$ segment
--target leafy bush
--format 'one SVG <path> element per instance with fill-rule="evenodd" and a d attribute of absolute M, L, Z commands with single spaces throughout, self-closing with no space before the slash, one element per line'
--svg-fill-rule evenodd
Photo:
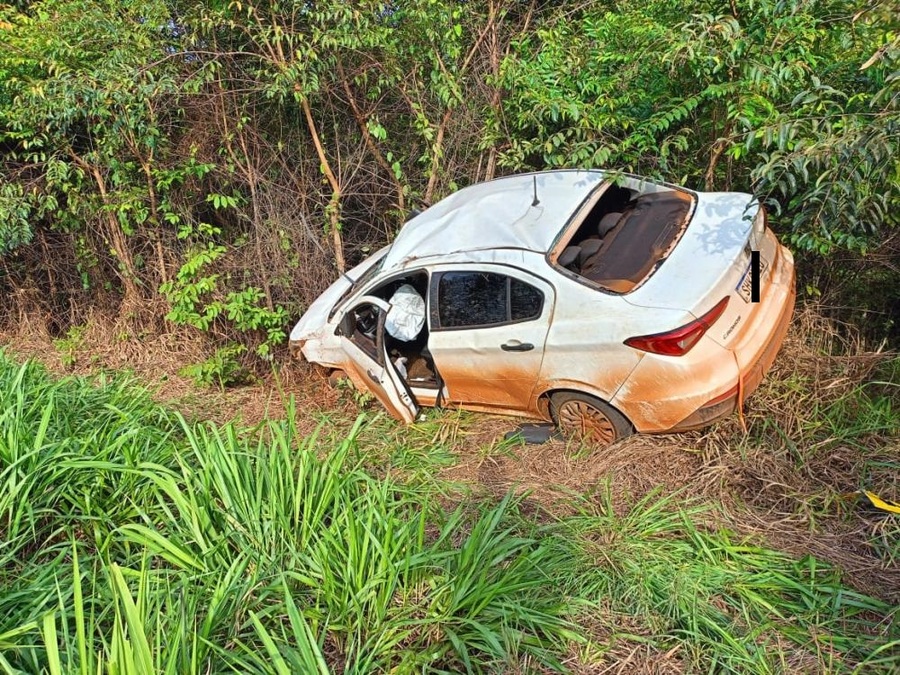
<path fill-rule="evenodd" d="M 53 343 L 56 348 L 61 354 L 61 360 L 64 366 L 70 367 L 75 364 L 78 357 L 77 355 L 84 340 L 84 335 L 86 331 L 86 326 L 73 326 L 69 328 L 64 337 L 56 339 Z"/>
<path fill-rule="evenodd" d="M 213 354 L 204 362 L 186 366 L 180 370 L 180 374 L 192 378 L 197 385 L 208 386 L 217 384 L 220 389 L 245 382 L 248 377 L 248 373 L 238 360 L 239 356 L 246 352 L 244 345 L 231 344 L 216 349 Z"/>
<path fill-rule="evenodd" d="M 721 0 L 629 3 L 523 3 L 510 0 L 462 5 L 455 0 L 411 0 L 385 10 L 374 4 L 321 0 L 310 7 L 289 3 L 268 7 L 218 2 L 197 7 L 154 0 L 43 0 L 0 5 L 0 250 L 3 283 L 10 290 L 41 288 L 40 303 L 51 313 L 100 302 L 82 288 L 106 288 L 122 298 L 124 315 L 161 294 L 169 303 L 170 321 L 209 332 L 220 342 L 238 341 L 266 357 L 282 340 L 285 323 L 367 250 L 386 244 L 412 202 L 432 203 L 460 186 L 512 170 L 554 167 L 598 167 L 629 170 L 702 189 L 751 191 L 769 202 L 771 223 L 792 246 L 821 261 L 854 252 L 867 270 L 891 268 L 867 254 L 886 242 L 897 227 L 900 17 L 890 0 Z"/>

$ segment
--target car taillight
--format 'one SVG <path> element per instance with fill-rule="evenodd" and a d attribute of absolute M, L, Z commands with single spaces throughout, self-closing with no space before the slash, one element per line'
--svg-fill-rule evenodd
<path fill-rule="evenodd" d="M 624 342 L 628 346 L 648 352 L 662 355 L 681 356 L 687 353 L 700 339 L 725 310 L 730 298 L 726 296 L 709 311 L 699 318 L 677 329 L 657 334 L 629 338 Z"/>

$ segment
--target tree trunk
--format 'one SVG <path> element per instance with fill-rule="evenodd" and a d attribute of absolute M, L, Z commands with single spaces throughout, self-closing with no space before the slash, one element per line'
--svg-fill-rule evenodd
<path fill-rule="evenodd" d="M 395 175 L 393 170 L 373 140 L 367 126 L 367 118 L 359 109 L 340 61 L 337 61 L 337 68 L 339 76 L 353 114 L 367 147 L 377 163 L 387 174 L 394 185 L 397 195 L 397 205 L 401 213 L 405 212 L 405 198 L 402 184 Z"/>
<path fill-rule="evenodd" d="M 123 303 L 127 308 L 140 303 L 143 299 L 133 258 L 125 234 L 120 225 L 116 216 L 112 211 L 106 210 L 104 216 L 108 241 L 114 255 L 118 259 L 117 272 L 122 282 L 125 295 Z M 95 180 L 104 206 L 109 206 L 109 199 L 105 180 L 98 167 L 90 166 L 88 168 Z M 82 161 L 82 165 L 86 164 Z"/>
<path fill-rule="evenodd" d="M 148 191 L 150 214 L 150 220 L 153 227 L 149 234 L 156 255 L 158 271 L 161 285 L 169 281 L 165 260 L 164 251 L 160 234 L 161 223 L 158 213 L 158 200 L 152 175 L 151 166 L 152 156 L 148 161 L 140 157 L 141 164 L 145 177 Z"/>
<path fill-rule="evenodd" d="M 723 136 L 717 139 L 713 145 L 710 156 L 710 159 L 705 174 L 705 191 L 712 191 L 715 186 L 715 171 L 722 155 L 728 147 L 728 137 L 731 131 L 731 121 L 727 121 L 723 130 Z"/>
<path fill-rule="evenodd" d="M 332 189 L 332 195 L 327 210 L 334 248 L 335 262 L 338 270 L 342 275 L 346 269 L 340 226 L 340 203 L 341 191 L 339 182 L 333 172 L 326 156 L 315 125 L 307 98 L 303 97 L 300 101 L 314 145 L 318 155 L 322 169 Z"/>
<path fill-rule="evenodd" d="M 250 188 L 252 216 L 255 244 L 255 253 L 257 260 L 258 270 L 261 275 L 263 286 L 263 290 L 266 300 L 266 305 L 269 311 L 274 311 L 274 305 L 268 271 L 269 267 L 266 263 L 261 244 L 261 238 L 264 227 L 259 206 L 258 181 L 258 174 L 255 167 L 251 164 L 249 151 L 243 131 L 239 129 L 238 134 L 244 156 L 245 162 L 236 161 L 244 170 Z"/>
<path fill-rule="evenodd" d="M 428 183 L 424 195 L 424 200 L 427 205 L 431 204 L 435 188 L 437 183 L 439 162 L 443 155 L 442 148 L 446 127 L 452 113 L 452 108 L 448 108 L 443 117 L 439 125 L 433 148 L 433 154 Z"/>
<path fill-rule="evenodd" d="M 490 67 L 494 82 L 490 105 L 496 120 L 499 120 L 500 116 L 501 90 L 498 84 L 500 72 L 500 64 L 499 41 L 496 22 L 492 20 L 496 11 L 493 3 L 491 3 L 490 12 L 492 19 L 491 24 L 490 47 Z M 490 180 L 494 178 L 497 156 L 496 139 L 489 149 L 488 154 L 487 167 L 485 173 L 485 180 Z"/>

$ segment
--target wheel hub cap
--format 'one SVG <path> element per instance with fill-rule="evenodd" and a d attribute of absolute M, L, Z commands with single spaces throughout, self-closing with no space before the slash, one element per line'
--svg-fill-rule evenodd
<path fill-rule="evenodd" d="M 604 413 L 590 405 L 580 401 L 567 401 L 558 409 L 559 425 L 566 431 L 583 439 L 601 442 L 608 444 L 616 440 L 616 431 L 612 423 Z"/>

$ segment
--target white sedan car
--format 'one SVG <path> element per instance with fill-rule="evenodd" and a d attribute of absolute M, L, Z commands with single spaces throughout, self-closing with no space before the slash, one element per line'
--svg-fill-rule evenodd
<path fill-rule="evenodd" d="M 291 354 L 346 373 L 358 389 L 372 392 L 395 417 L 411 423 L 421 406 L 449 406 L 553 421 L 566 432 L 609 444 L 633 432 L 661 432 L 699 428 L 734 412 L 759 384 L 779 349 L 792 316 L 795 297 L 794 259 L 767 227 L 765 210 L 753 196 L 739 193 L 704 193 L 623 174 L 592 170 L 561 170 L 506 177 L 464 188 L 407 221 L 395 240 L 339 279 L 312 304 L 291 332 Z"/>

